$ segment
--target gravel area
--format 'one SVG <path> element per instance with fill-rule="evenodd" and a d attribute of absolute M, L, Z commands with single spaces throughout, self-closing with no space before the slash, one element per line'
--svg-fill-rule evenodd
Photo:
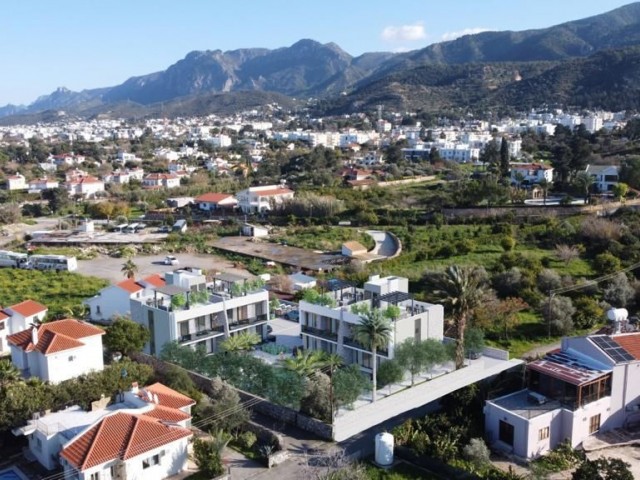
<path fill-rule="evenodd" d="M 166 255 L 161 254 L 146 256 L 136 256 L 132 259 L 138 267 L 137 277 L 142 277 L 157 273 L 161 273 L 183 267 L 197 267 L 208 271 L 215 270 L 222 272 L 233 273 L 241 276 L 250 277 L 250 273 L 243 269 L 235 268 L 230 261 L 213 255 L 177 253 L 172 255 L 178 259 L 180 265 L 169 266 L 162 263 Z M 125 278 L 121 270 L 125 259 L 100 256 L 90 260 L 78 260 L 78 273 L 103 278 L 115 284 Z"/>

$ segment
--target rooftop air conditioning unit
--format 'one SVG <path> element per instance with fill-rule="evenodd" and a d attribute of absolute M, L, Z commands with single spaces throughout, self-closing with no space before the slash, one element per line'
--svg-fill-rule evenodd
<path fill-rule="evenodd" d="M 544 396 L 535 392 L 529 392 L 528 396 L 528 400 L 533 403 L 540 405 L 547 403 L 548 399 Z"/>

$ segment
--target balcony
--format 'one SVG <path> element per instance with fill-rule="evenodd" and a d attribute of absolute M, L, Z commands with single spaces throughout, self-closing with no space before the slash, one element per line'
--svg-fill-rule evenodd
<path fill-rule="evenodd" d="M 335 342 L 339 339 L 337 333 L 326 330 L 316 328 L 305 325 L 301 325 L 301 329 L 302 333 L 306 333 L 321 338 Z"/>
<path fill-rule="evenodd" d="M 215 325 L 208 329 L 203 329 L 183 335 L 179 337 L 179 343 L 183 344 L 197 340 L 207 337 L 214 336 L 224 332 L 224 325 Z"/>
<path fill-rule="evenodd" d="M 343 337 L 343 344 L 348 347 L 354 348 L 366 352 L 371 353 L 371 350 L 365 347 L 354 339 L 350 337 Z M 389 357 L 388 349 L 379 348 L 376 353 L 378 355 Z"/>
<path fill-rule="evenodd" d="M 237 320 L 232 322 L 229 322 L 229 326 L 230 330 L 242 328 L 247 326 L 259 324 L 268 321 L 268 314 L 261 314 L 251 318 Z"/>

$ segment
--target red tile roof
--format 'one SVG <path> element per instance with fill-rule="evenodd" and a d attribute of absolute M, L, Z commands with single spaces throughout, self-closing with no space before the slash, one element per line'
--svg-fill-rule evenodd
<path fill-rule="evenodd" d="M 275 189 L 264 190 L 260 191 L 260 190 L 257 191 L 255 190 L 251 192 L 261 196 L 273 196 L 294 193 L 292 190 L 285 188 L 273 188 Z"/>
<path fill-rule="evenodd" d="M 161 287 L 166 285 L 164 278 L 157 274 L 156 274 L 145 277 L 143 280 L 148 283 L 156 287 Z"/>
<path fill-rule="evenodd" d="M 126 280 L 119 282 L 119 283 L 115 285 L 131 294 L 135 293 L 143 289 L 143 287 L 138 284 L 134 279 L 126 279 Z"/>
<path fill-rule="evenodd" d="M 178 440 L 192 436 L 191 431 L 182 427 L 166 425 L 158 419 L 147 416 L 119 412 L 112 415 L 105 417 L 70 443 L 61 451 L 60 455 L 78 470 L 83 471 L 116 459 L 127 460 Z"/>
<path fill-rule="evenodd" d="M 1 311 L 0 312 L 0 321 L 4 320 L 8 318 L 9 318 L 9 314 L 8 316 L 5 312 Z"/>
<path fill-rule="evenodd" d="M 139 396 L 144 399 L 144 391 L 157 395 L 159 400 L 158 405 L 178 409 L 190 406 L 195 405 L 195 401 L 189 397 L 182 394 L 160 383 L 156 383 L 140 389 Z"/>
<path fill-rule="evenodd" d="M 160 405 L 156 405 L 154 409 L 144 413 L 143 415 L 163 421 L 174 423 L 176 423 L 187 420 L 192 416 L 180 410 L 173 408 L 167 407 Z"/>
<path fill-rule="evenodd" d="M 35 301 L 31 300 L 26 300 L 22 302 L 11 306 L 7 308 L 25 317 L 29 317 L 48 310 L 47 307 Z"/>
<path fill-rule="evenodd" d="M 632 356 L 637 360 L 640 360 L 640 333 L 632 333 L 626 334 L 612 336 L 611 338 Z"/>
<path fill-rule="evenodd" d="M 36 350 L 45 355 L 80 347 L 85 344 L 80 339 L 96 335 L 101 335 L 106 332 L 99 328 L 84 322 L 73 319 L 65 319 L 43 324 L 36 327 L 32 327 L 7 337 L 7 342 L 29 352 Z M 38 341 L 34 346 L 33 339 L 33 329 L 37 327 Z"/>
<path fill-rule="evenodd" d="M 223 193 L 206 193 L 195 198 L 195 202 L 219 203 L 220 202 L 233 196 L 232 195 Z"/>

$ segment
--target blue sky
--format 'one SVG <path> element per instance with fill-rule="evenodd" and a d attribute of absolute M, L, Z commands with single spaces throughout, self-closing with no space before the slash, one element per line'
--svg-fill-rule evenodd
<path fill-rule="evenodd" d="M 520 30 L 544 27 L 601 13 L 628 4 L 631 0 L 538 0 L 534 2 L 519 0 L 340 0 L 248 0 L 243 1 L 201 0 L 8 0 L 2 4 L 2 22 L 0 26 L 3 71 L 0 77 L 0 106 L 9 103 L 28 103 L 60 86 L 76 90 L 116 85 L 130 77 L 165 69 L 193 50 L 228 50 L 251 47 L 274 48 L 291 45 L 303 37 L 323 42 L 335 42 L 353 56 L 369 51 L 397 51 L 418 49 L 432 43 L 483 30 Z"/>

